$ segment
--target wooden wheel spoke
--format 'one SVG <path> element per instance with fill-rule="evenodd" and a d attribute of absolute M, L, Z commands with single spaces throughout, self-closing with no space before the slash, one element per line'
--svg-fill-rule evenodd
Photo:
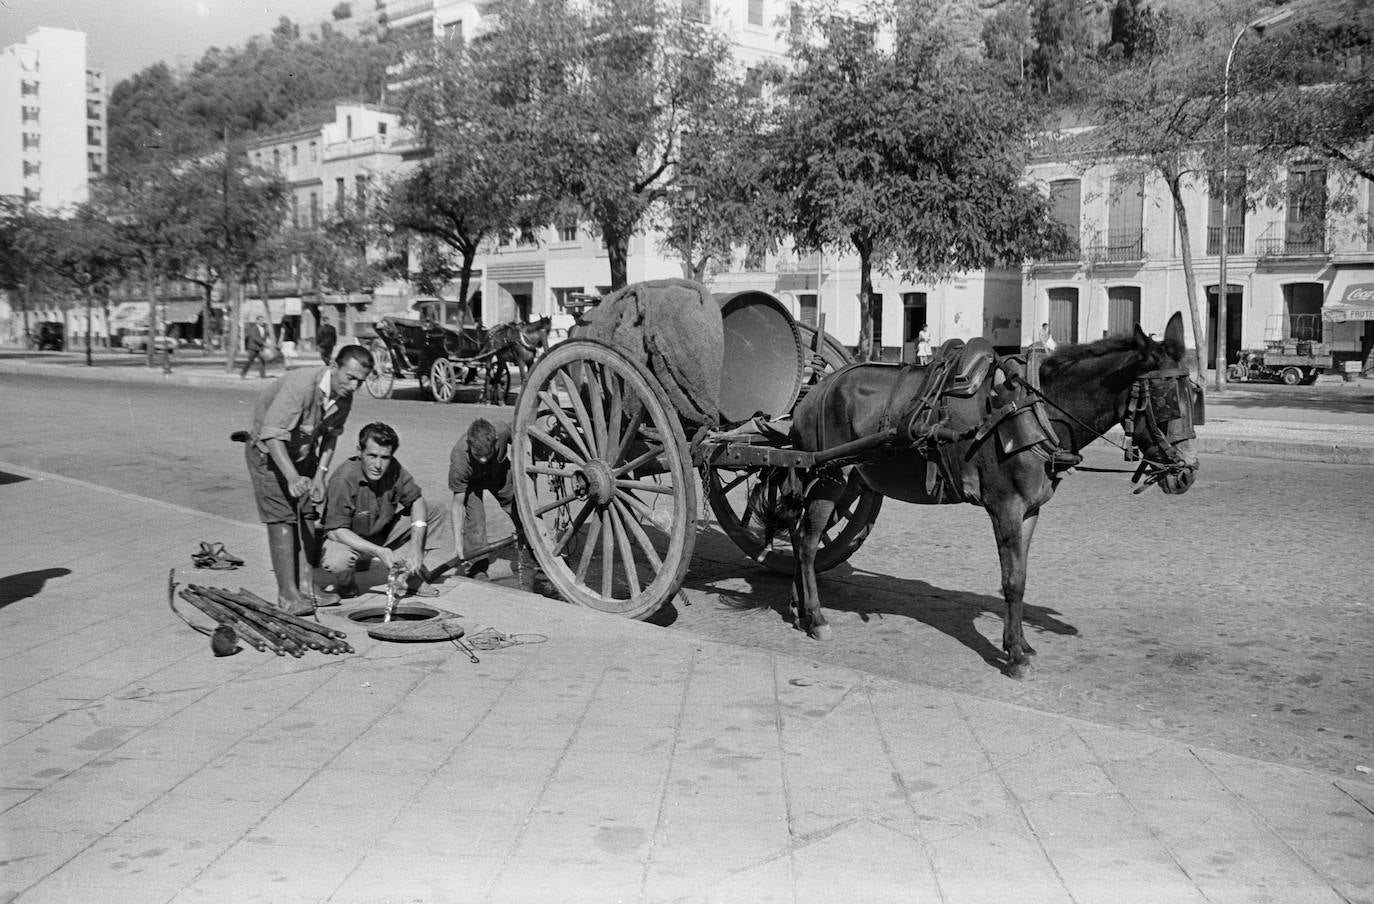
<path fill-rule="evenodd" d="M 595 431 L 596 447 L 601 450 L 609 449 L 606 417 L 606 413 L 600 400 L 603 398 L 602 379 L 595 373 L 603 368 L 590 367 L 588 377 L 589 399 Z M 609 462 L 614 465 L 615 461 Z"/>
<path fill-rule="evenodd" d="M 726 495 L 752 476 L 749 471 L 742 472 L 728 483 L 721 484 L 720 491 L 721 496 Z"/>
<path fill-rule="evenodd" d="M 524 469 L 525 473 L 529 475 L 543 475 L 553 477 L 571 478 L 577 474 L 576 469 L 570 468 L 562 468 L 543 465 L 527 465 Z"/>
<path fill-rule="evenodd" d="M 608 382 L 611 394 L 610 409 L 608 420 L 607 448 L 615 447 L 619 451 L 622 438 L 620 430 L 623 415 L 622 397 L 623 389 L 623 378 L 613 374 Z"/>
<path fill-rule="evenodd" d="M 645 418 L 645 410 L 642 402 L 640 407 L 635 411 L 621 439 L 614 456 L 610 461 L 614 463 L 622 460 L 627 453 L 630 445 L 637 436 L 639 428 Z"/>
<path fill-rule="evenodd" d="M 590 524 L 587 537 L 576 570 L 575 577 L 577 584 L 585 584 L 587 572 L 595 551 L 601 528 L 601 523 L 599 519 L 593 519 Z"/>
<path fill-rule="evenodd" d="M 543 430 L 537 427 L 529 426 L 526 431 L 530 437 L 538 441 L 548 448 L 574 464 L 581 465 L 586 464 L 586 459 L 572 450 Z"/>
<path fill-rule="evenodd" d="M 649 450 L 632 460 L 614 469 L 613 473 L 615 477 L 620 477 L 658 458 L 662 453 L 661 448 L 654 448 Z"/>
<path fill-rule="evenodd" d="M 609 510 L 603 510 L 602 515 L 602 568 L 601 595 L 606 598 L 610 598 L 612 594 L 612 585 L 614 573 L 614 532 L 611 525 L 607 523 L 611 516 Z"/>
<path fill-rule="evenodd" d="M 541 516 L 549 512 L 570 504 L 577 498 L 574 494 L 573 495 L 561 496 L 552 501 L 541 506 L 533 511 L 536 517 Z"/>
<path fill-rule="evenodd" d="M 647 534 L 636 517 L 628 510 L 628 506 L 617 498 L 611 503 L 616 509 L 622 521 L 629 527 L 632 536 L 643 551 L 656 572 L 662 569 L 662 560 Z"/>
<path fill-rule="evenodd" d="M 675 495 L 675 488 L 671 486 L 666 486 L 655 482 L 643 480 L 616 479 L 614 483 L 618 490 L 636 490 L 665 495 Z"/>
<path fill-rule="evenodd" d="M 557 404 L 551 393 L 546 390 L 539 390 L 538 396 L 547 406 L 548 410 L 563 428 L 585 458 L 589 459 L 593 456 L 583 437 L 583 433 L 576 428 L 561 405 Z"/>
<path fill-rule="evenodd" d="M 630 596 L 634 597 L 639 595 L 641 589 L 636 562 L 633 553 L 628 529 L 621 517 L 619 510 L 612 506 L 607 511 L 618 549 L 623 562 L 629 584 Z"/>
<path fill-rule="evenodd" d="M 559 375 L 581 428 L 579 432 L 583 436 L 594 442 L 595 435 L 593 425 L 581 395 L 581 391 L 578 381 L 569 372 L 560 372 Z M 595 457 L 589 452 L 588 457 Z"/>
<path fill-rule="evenodd" d="M 559 556 L 566 545 L 582 526 L 594 507 L 593 503 L 588 499 L 568 526 L 557 539 L 551 551 L 552 556 Z"/>

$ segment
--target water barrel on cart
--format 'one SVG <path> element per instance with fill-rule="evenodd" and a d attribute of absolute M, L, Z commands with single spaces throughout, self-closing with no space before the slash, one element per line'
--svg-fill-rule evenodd
<path fill-rule="evenodd" d="M 715 296 L 721 307 L 724 341 L 720 402 L 722 420 L 729 424 L 741 422 L 761 413 L 773 417 L 788 414 L 795 404 L 801 389 L 803 373 L 808 354 L 795 320 L 784 304 L 766 292 L 752 290 Z"/>

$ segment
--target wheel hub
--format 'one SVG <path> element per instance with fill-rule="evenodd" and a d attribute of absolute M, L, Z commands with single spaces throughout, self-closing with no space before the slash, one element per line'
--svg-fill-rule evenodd
<path fill-rule="evenodd" d="M 609 465 L 602 460 L 592 459 L 576 474 L 577 486 L 577 494 L 590 499 L 600 506 L 608 505 L 615 495 L 615 477 Z"/>

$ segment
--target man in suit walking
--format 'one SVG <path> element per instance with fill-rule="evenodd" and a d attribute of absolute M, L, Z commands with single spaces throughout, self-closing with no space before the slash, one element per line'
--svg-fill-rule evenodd
<path fill-rule="evenodd" d="M 245 340 L 245 349 L 248 356 L 240 372 L 241 379 L 246 379 L 248 372 L 252 365 L 256 360 L 260 373 L 260 378 L 266 379 L 266 362 L 263 356 L 263 352 L 269 340 L 269 334 L 267 322 L 265 316 L 259 315 L 254 323 L 249 324 L 246 331 Z"/>

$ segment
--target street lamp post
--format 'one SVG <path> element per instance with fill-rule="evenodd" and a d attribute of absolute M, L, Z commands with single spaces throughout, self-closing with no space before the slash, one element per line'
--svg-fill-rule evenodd
<path fill-rule="evenodd" d="M 1219 246 L 1219 282 L 1217 293 L 1215 388 L 1219 391 L 1224 387 L 1227 355 L 1226 337 L 1228 282 L 1229 208 L 1230 195 L 1229 176 L 1230 141 L 1229 136 L 1229 77 L 1232 64 L 1241 39 L 1252 28 L 1258 33 L 1291 17 L 1293 13 L 1291 8 L 1283 8 L 1271 14 L 1255 19 L 1239 29 L 1232 43 L 1225 62 L 1223 83 L 1222 148 L 1220 241 Z"/>

